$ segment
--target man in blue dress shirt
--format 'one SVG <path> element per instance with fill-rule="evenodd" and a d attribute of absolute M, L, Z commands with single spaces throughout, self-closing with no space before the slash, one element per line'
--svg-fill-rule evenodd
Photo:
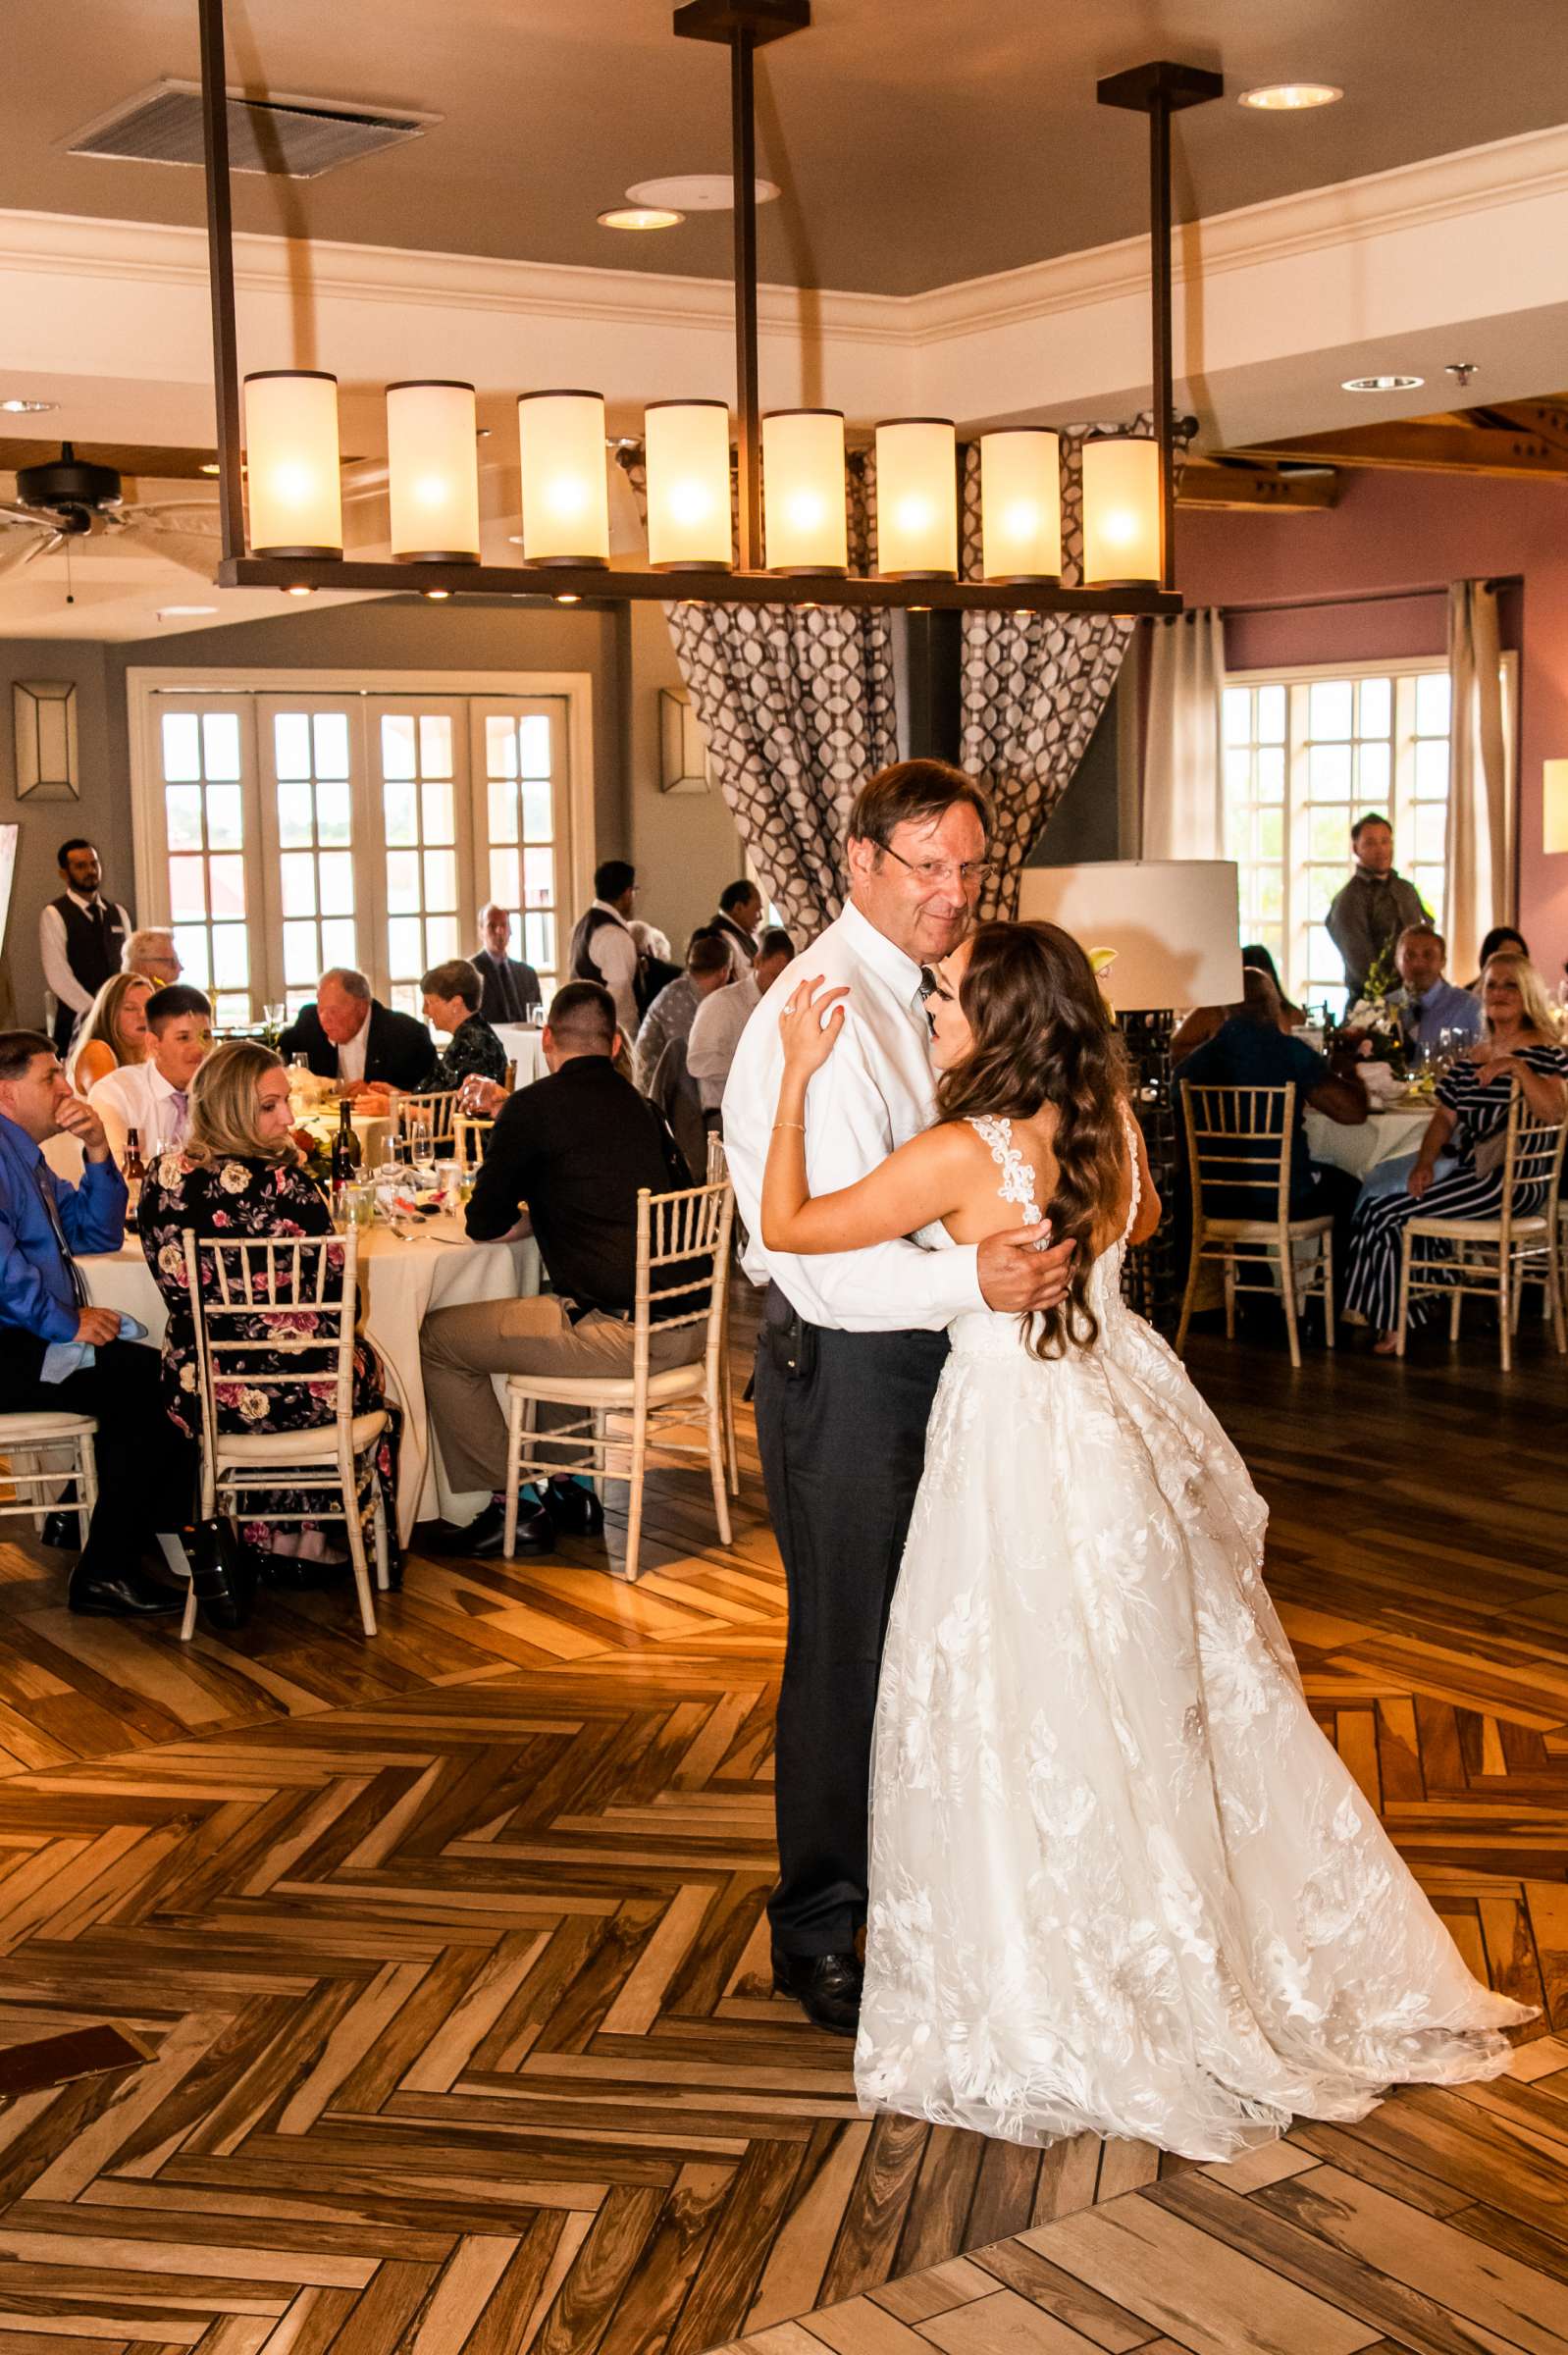
<path fill-rule="evenodd" d="M 98 1497 L 84 1548 L 70 1581 L 70 1608 L 98 1615 L 142 1616 L 180 1610 L 183 1596 L 150 1573 L 158 1530 L 178 1531 L 188 1518 L 193 1475 L 190 1445 L 163 1410 L 157 1355 L 120 1337 L 120 1313 L 89 1305 L 75 1255 L 116 1251 L 124 1239 L 127 1194 L 96 1113 L 72 1094 L 50 1040 L 38 1031 L 0 1031 L 0 1413 L 70 1412 L 95 1416 Z M 39 1148 L 61 1129 L 78 1138 L 85 1158 L 81 1183 L 75 1187 L 53 1175 Z"/>
<path fill-rule="evenodd" d="M 1448 1044 L 1455 1049 L 1476 1043 L 1482 1035 L 1483 1016 L 1479 1001 L 1468 991 L 1445 978 L 1446 942 L 1434 926 L 1424 924 L 1408 926 L 1400 935 L 1394 956 L 1401 986 L 1392 998 L 1408 1053 L 1441 1047 L 1443 1031 L 1451 1033 Z"/>

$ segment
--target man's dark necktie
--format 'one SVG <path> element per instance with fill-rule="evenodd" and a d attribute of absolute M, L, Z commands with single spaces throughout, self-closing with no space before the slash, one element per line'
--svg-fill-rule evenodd
<path fill-rule="evenodd" d="M 513 1023 L 523 1020 L 523 1012 L 510 961 L 504 957 L 492 959 L 498 972 L 503 1019 Z"/>
<path fill-rule="evenodd" d="M 918 994 L 928 1026 L 934 1036 L 934 1025 L 928 1002 L 938 988 L 938 977 L 934 969 L 923 964 L 920 968 L 921 976 Z"/>
<path fill-rule="evenodd" d="M 78 1308 L 89 1305 L 84 1282 L 73 1256 L 63 1228 L 47 1166 L 41 1158 L 34 1165 L 34 1180 L 71 1282 L 73 1296 Z"/>

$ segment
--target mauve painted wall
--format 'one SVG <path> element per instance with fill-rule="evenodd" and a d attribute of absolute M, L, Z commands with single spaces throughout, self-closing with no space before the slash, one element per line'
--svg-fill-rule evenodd
<path fill-rule="evenodd" d="M 1228 659 L 1234 668 L 1441 654 L 1445 644 L 1445 608 L 1441 598 L 1396 598 L 1399 590 L 1430 590 L 1461 577 L 1522 576 L 1523 592 L 1504 600 L 1504 642 L 1520 651 L 1520 774 L 1518 919 L 1543 971 L 1554 978 L 1568 950 L 1568 855 L 1547 856 L 1542 849 L 1542 761 L 1568 755 L 1568 487 L 1430 474 L 1371 471 L 1349 475 L 1335 510 L 1292 516 L 1182 513 L 1178 524 L 1179 585 L 1188 603 L 1220 605 L 1391 591 L 1393 601 L 1237 616 L 1228 625 Z"/>

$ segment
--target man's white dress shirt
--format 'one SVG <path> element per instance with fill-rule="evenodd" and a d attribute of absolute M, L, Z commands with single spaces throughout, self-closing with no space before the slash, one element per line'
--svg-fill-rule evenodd
<path fill-rule="evenodd" d="M 77 978 L 69 963 L 65 919 L 53 903 L 45 905 L 39 916 L 39 949 L 45 979 L 57 1002 L 81 1015 L 91 1007 L 93 995 Z M 104 908 L 119 917 L 128 941 L 132 929 L 127 910 L 117 904 L 106 902 L 99 894 L 89 898 L 69 889 L 66 895 L 85 914 L 95 907 Z"/>
<path fill-rule="evenodd" d="M 118 1166 L 123 1166 L 129 1129 L 135 1127 L 143 1163 L 149 1163 L 160 1152 L 173 1150 L 183 1143 L 188 1127 L 188 1103 L 150 1059 L 142 1063 L 123 1066 L 94 1083 L 86 1101 L 102 1120 L 112 1156 Z"/>
<path fill-rule="evenodd" d="M 724 1144 L 741 1213 L 749 1232 L 745 1271 L 755 1282 L 776 1282 L 797 1312 L 811 1324 L 843 1331 L 940 1330 L 962 1313 L 983 1309 L 974 1245 L 927 1250 L 905 1238 L 847 1253 L 803 1256 L 767 1251 L 760 1242 L 760 1188 L 783 1069 L 776 1018 L 796 985 L 813 976 L 850 990 L 845 1020 L 834 1050 L 808 1085 L 806 1149 L 809 1183 L 813 1197 L 854 1183 L 934 1120 L 934 1083 L 919 966 L 877 931 L 853 904 L 772 985 L 743 1031 L 723 1099 Z"/>
<path fill-rule="evenodd" d="M 687 1042 L 687 1073 L 698 1081 L 704 1113 L 719 1109 L 740 1040 L 751 1015 L 759 1003 L 759 991 L 754 974 L 749 969 L 742 977 L 705 998 L 698 1008 Z"/>
<path fill-rule="evenodd" d="M 613 920 L 597 927 L 588 945 L 588 953 L 614 998 L 617 1022 L 629 1052 L 637 1034 L 640 1019 L 634 985 L 638 963 L 637 943 L 618 909 L 597 898 L 591 906 Z"/>
<path fill-rule="evenodd" d="M 337 1045 L 338 1078 L 341 1084 L 353 1084 L 364 1080 L 370 1024 L 369 1012 L 352 1038 Z"/>

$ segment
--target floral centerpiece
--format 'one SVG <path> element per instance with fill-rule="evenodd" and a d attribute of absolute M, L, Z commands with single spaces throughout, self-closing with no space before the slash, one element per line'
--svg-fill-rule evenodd
<path fill-rule="evenodd" d="M 1393 996 L 1396 980 L 1391 942 L 1369 968 L 1361 996 L 1351 1005 L 1342 1022 L 1330 1029 L 1326 1044 L 1331 1053 L 1336 1048 L 1352 1050 L 1357 1060 L 1385 1063 L 1395 1077 L 1406 1077 L 1406 1045 Z"/>
<path fill-rule="evenodd" d="M 310 1175 L 324 1184 L 330 1181 L 332 1145 L 339 1126 L 339 1116 L 334 1106 L 323 1109 L 303 1110 L 295 1114 L 292 1128 L 294 1139 L 305 1155 L 305 1168 Z"/>

